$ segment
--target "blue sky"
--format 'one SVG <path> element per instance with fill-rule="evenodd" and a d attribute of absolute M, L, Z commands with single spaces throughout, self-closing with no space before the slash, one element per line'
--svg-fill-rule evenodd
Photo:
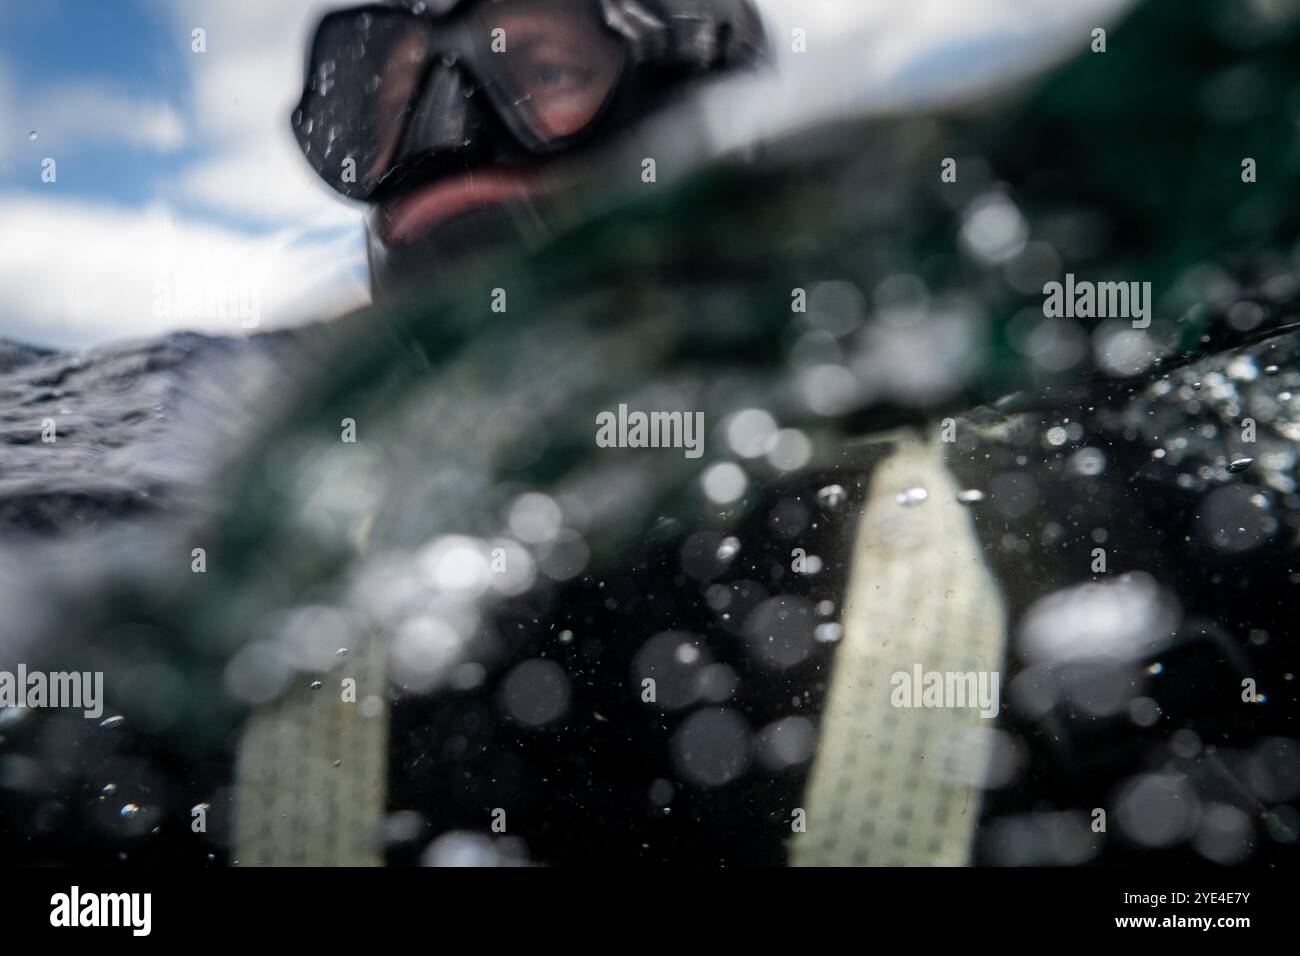
<path fill-rule="evenodd" d="M 286 122 L 301 82 L 303 50 L 310 27 L 325 5 L 317 0 L 47 0 L 0 10 L 0 335 L 45 344 L 76 346 L 185 328 L 232 335 L 329 316 L 366 301 L 366 286 L 360 212 L 324 190 L 298 155 Z M 192 30 L 206 31 L 206 53 L 192 51 Z M 256 302 L 255 323 L 232 312 Z M 42 181 L 45 160 L 54 159 L 54 182 Z"/>
<path fill-rule="evenodd" d="M 40 3 L 9 4 L 0 16 L 0 58 L 14 87 L 19 91 L 15 117 L 37 129 L 43 117 L 34 94 L 52 81 L 60 85 L 72 81 L 118 91 L 131 99 L 168 105 L 179 116 L 191 108 L 189 79 L 178 36 L 156 9 L 132 0 L 98 3 L 87 0 L 46 0 Z M 142 148 L 129 142 L 105 144 L 68 137 L 64 143 L 52 143 L 53 131 L 24 147 L 17 155 L 28 161 L 7 164 L 0 186 L 38 193 L 39 178 L 30 174 L 51 146 L 59 148 L 61 192 L 90 197 L 111 197 L 126 204 L 149 201 L 158 179 L 178 172 L 200 149 L 192 142 L 168 151 Z"/>

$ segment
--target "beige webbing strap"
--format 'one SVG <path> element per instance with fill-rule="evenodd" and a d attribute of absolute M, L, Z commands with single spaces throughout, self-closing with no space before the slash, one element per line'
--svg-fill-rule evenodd
<path fill-rule="evenodd" d="M 320 677 L 321 688 L 310 689 L 311 677 L 303 677 L 276 702 L 253 712 L 246 725 L 236 764 L 236 838 L 234 859 L 241 865 L 266 866 L 380 865 L 383 861 L 382 826 L 385 811 L 388 746 L 388 709 L 385 691 L 386 642 L 373 636 L 355 642 L 342 666 Z M 340 682 L 348 676 L 356 680 L 356 702 L 345 702 Z"/>
<path fill-rule="evenodd" d="M 843 627 L 821 725 L 819 748 L 804 797 L 807 829 L 793 836 L 789 856 L 794 865 L 966 865 L 979 812 L 988 749 L 965 746 L 997 723 L 979 716 L 978 708 L 896 708 L 891 702 L 891 676 L 899 671 L 972 672 L 1001 671 L 1006 644 L 1006 615 L 1002 595 L 987 566 L 968 507 L 957 501 L 958 487 L 944 463 L 941 443 L 907 432 L 874 474 L 855 543 L 841 622 Z"/>

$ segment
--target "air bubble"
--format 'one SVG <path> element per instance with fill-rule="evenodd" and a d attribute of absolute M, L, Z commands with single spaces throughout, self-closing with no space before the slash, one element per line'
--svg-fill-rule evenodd
<path fill-rule="evenodd" d="M 814 636 L 815 640 L 821 643 L 836 643 L 840 641 L 843 635 L 843 629 L 842 625 L 836 622 L 826 622 L 817 625 L 814 631 Z"/>
<path fill-rule="evenodd" d="M 896 496 L 896 501 L 901 505 L 909 507 L 920 505 L 928 499 L 928 492 L 925 488 L 915 487 L 904 490 Z"/>
<path fill-rule="evenodd" d="M 823 507 L 832 510 L 838 509 L 847 498 L 847 493 L 841 485 L 833 484 L 820 489 L 817 493 L 818 503 Z"/>

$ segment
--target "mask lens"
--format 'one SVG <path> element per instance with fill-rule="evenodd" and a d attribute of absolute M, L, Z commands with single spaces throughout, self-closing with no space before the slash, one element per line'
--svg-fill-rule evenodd
<path fill-rule="evenodd" d="M 506 0 L 502 3 L 483 4 L 473 28 L 481 51 L 478 61 L 492 81 L 488 86 L 501 112 L 511 116 L 541 145 L 552 145 L 582 132 L 598 118 L 622 78 L 627 54 L 624 45 L 604 26 L 594 5 L 583 0 Z"/>
<path fill-rule="evenodd" d="M 374 7 L 331 14 L 322 21 L 313 43 L 306 92 L 291 121 L 301 149 L 323 179 L 335 189 L 351 198 L 366 199 L 393 163 L 430 57 L 430 34 L 426 23 L 395 10 Z"/>

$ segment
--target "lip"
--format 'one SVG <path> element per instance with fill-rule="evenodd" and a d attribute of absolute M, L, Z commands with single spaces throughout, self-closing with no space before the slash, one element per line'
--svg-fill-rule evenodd
<path fill-rule="evenodd" d="M 467 211 L 534 196 L 541 190 L 536 177 L 525 173 L 502 169 L 486 169 L 456 175 L 418 189 L 392 203 L 385 212 L 384 240 L 391 245 L 399 245 L 418 239 L 440 224 Z"/>

